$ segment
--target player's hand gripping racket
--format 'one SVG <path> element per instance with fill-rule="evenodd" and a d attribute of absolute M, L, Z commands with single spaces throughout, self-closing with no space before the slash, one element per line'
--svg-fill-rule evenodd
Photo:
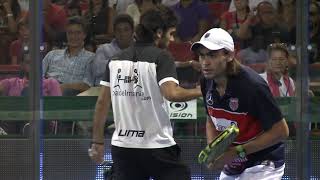
<path fill-rule="evenodd" d="M 222 132 L 209 144 L 201 151 L 198 157 L 198 161 L 200 164 L 204 163 L 208 164 L 214 161 L 220 157 L 229 147 L 234 141 L 239 133 L 239 129 L 235 125 L 231 125 L 231 126 L 227 128 Z"/>

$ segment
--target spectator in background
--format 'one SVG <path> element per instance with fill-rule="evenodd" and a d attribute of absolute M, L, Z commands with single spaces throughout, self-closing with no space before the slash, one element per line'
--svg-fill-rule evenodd
<path fill-rule="evenodd" d="M 194 42 L 199 40 L 202 34 L 206 31 L 208 27 L 208 23 L 209 11 L 207 4 L 199 0 L 180 0 L 180 2 L 174 5 L 172 8 L 176 14 L 178 18 L 179 22 L 177 27 L 176 40 L 176 41 L 185 42 L 189 41 Z"/>
<path fill-rule="evenodd" d="M 119 53 L 122 50 L 129 47 L 133 42 L 134 23 L 132 18 L 129 15 L 125 14 L 120 14 L 115 17 L 113 24 L 114 38 L 110 43 L 102 44 L 102 45 L 98 47 L 93 64 L 93 68 L 92 71 L 95 81 L 94 85 L 96 86 L 100 84 L 100 82 L 103 78 L 103 77 L 105 70 L 106 64 L 108 63 L 112 56 Z"/>
<path fill-rule="evenodd" d="M 235 7 L 235 11 L 230 12 L 228 11 L 222 14 L 220 23 L 220 27 L 226 30 L 231 34 L 235 41 L 235 45 L 236 51 L 241 49 L 247 47 L 247 44 L 242 44 L 246 42 L 245 41 L 241 41 L 238 36 L 240 26 L 247 18 L 249 16 L 250 10 L 248 3 L 248 0 L 235 0 L 234 3 Z"/>
<path fill-rule="evenodd" d="M 25 18 L 18 22 L 18 39 L 11 42 L 10 47 L 10 56 L 11 62 L 9 63 L 13 65 L 20 64 L 22 61 L 23 54 L 29 53 L 29 29 L 30 27 L 29 26 L 28 19 Z M 42 42 L 40 47 L 40 51 L 42 55 L 47 53 L 47 43 L 43 42 Z"/>
<path fill-rule="evenodd" d="M 112 7 L 109 7 L 108 1 L 106 0 L 90 0 L 89 3 L 89 8 L 85 15 L 86 22 L 88 26 L 88 36 L 86 41 L 89 43 L 94 43 L 93 45 L 94 47 L 98 40 L 98 44 L 102 42 L 105 42 L 110 40 L 113 32 L 112 25 L 112 21 L 114 12 Z M 95 51 L 95 46 L 94 49 Z"/>
<path fill-rule="evenodd" d="M 251 40 L 250 46 L 244 49 L 242 49 L 238 52 L 237 56 L 240 62 L 245 65 L 257 64 L 262 63 L 266 63 L 268 59 L 268 55 L 267 52 L 264 47 L 264 37 L 260 35 L 261 36 L 254 36 L 252 42 Z"/>
<path fill-rule="evenodd" d="M 259 3 L 256 9 L 256 14 L 255 16 L 255 11 L 251 12 L 245 22 L 240 26 L 239 33 L 238 32 L 239 38 L 240 38 L 244 40 L 251 40 L 256 36 L 262 36 L 264 37 L 263 44 L 264 49 L 266 49 L 269 44 L 276 42 L 283 42 L 287 43 L 289 41 L 288 32 L 277 24 L 277 18 L 276 20 L 277 15 L 275 9 L 270 2 L 266 1 L 262 1 L 264 2 Z"/>
<path fill-rule="evenodd" d="M 268 48 L 268 53 L 269 59 L 267 65 L 266 71 L 264 73 L 260 74 L 262 78 L 266 81 L 270 89 L 273 96 L 276 97 L 290 97 L 295 96 L 295 85 L 294 81 L 289 75 L 289 65 L 290 53 L 286 45 L 282 43 L 273 43 L 275 44 L 270 44 Z M 289 132 L 290 130 L 290 136 L 294 136 L 296 134 L 296 130 L 295 126 L 293 122 L 288 122 Z M 312 92 L 310 89 L 309 93 L 312 97 Z"/>
<path fill-rule="evenodd" d="M 43 0 L 43 4 L 42 5 L 43 9 L 44 25 L 44 36 L 45 42 L 49 42 L 50 47 L 56 48 L 54 47 L 62 48 L 65 42 L 66 42 L 65 31 L 66 33 L 67 16 L 66 12 L 63 6 L 60 6 L 51 2 L 51 0 Z"/>
<path fill-rule="evenodd" d="M 20 21 L 18 24 L 18 39 L 14 41 L 10 44 L 10 53 L 11 63 L 9 63 L 13 65 L 20 64 L 22 61 L 22 59 L 24 52 L 28 52 L 29 33 L 29 25 L 27 21 Z"/>
<path fill-rule="evenodd" d="M 295 85 L 293 79 L 288 75 L 289 61 L 290 55 L 286 45 L 282 43 L 275 43 L 269 45 L 268 50 L 269 59 L 267 67 L 266 72 L 262 73 L 261 75 L 265 80 L 269 86 L 270 89 L 274 97 L 279 97 L 294 96 L 295 94 Z"/>
<path fill-rule="evenodd" d="M 312 48 L 309 55 L 309 63 L 320 63 L 320 5 L 315 1 L 311 1 L 309 9 L 309 27 L 310 39 L 310 43 Z"/>
<path fill-rule="evenodd" d="M 4 17 L 2 16 L 3 19 L 8 27 L 9 32 L 13 33 L 17 32 L 17 23 L 22 19 L 26 17 L 27 12 L 21 10 L 20 4 L 19 4 L 18 0 L 3 0 L 1 4 L 2 5 L 1 7 L 4 14 L 2 14 L 6 16 Z"/>
<path fill-rule="evenodd" d="M 15 38 L 15 34 L 17 31 L 17 22 L 25 18 L 27 13 L 26 12 L 21 10 L 20 6 L 17 0 L 2 0 L 0 3 L 0 32 L 1 36 L 0 47 L 0 53 L 1 55 L 0 64 L 10 64 L 9 49 L 10 44 L 16 37 Z"/>
<path fill-rule="evenodd" d="M 277 7 L 278 0 L 248 0 L 249 4 L 250 11 L 251 10 L 252 10 L 256 8 L 258 4 L 264 1 L 266 1 L 270 2 L 276 9 Z M 236 10 L 236 8 L 234 2 L 236 0 L 232 0 L 229 7 L 229 11 L 231 12 Z"/>
<path fill-rule="evenodd" d="M 134 24 L 135 26 L 140 23 L 139 22 L 141 14 L 142 14 L 147 11 L 151 9 L 155 9 L 160 2 L 158 1 L 160 0 L 135 0 L 135 2 L 129 5 L 128 6 L 126 12 L 132 17 L 134 21 Z"/>
<path fill-rule="evenodd" d="M 21 64 L 21 77 L 15 77 L 1 80 L 0 83 L 0 94 L 3 96 L 23 96 L 28 95 L 28 89 L 29 75 L 31 60 L 29 54 L 25 54 L 23 57 L 23 60 Z M 42 87 L 43 95 L 46 96 L 61 96 L 61 90 L 58 81 L 52 78 L 47 78 L 49 79 L 43 79 L 42 83 Z M 0 125 L 3 130 L 8 134 L 19 134 L 23 133 L 23 128 L 26 123 L 25 121 L 21 122 L 20 121 L 16 122 L 15 122 L 0 121 Z M 52 122 L 47 125 L 49 125 L 49 129 L 46 128 L 46 132 L 52 132 L 50 133 L 56 132 L 56 122 Z M 53 125 L 54 127 L 51 126 Z"/>
<path fill-rule="evenodd" d="M 94 57 L 94 54 L 84 49 L 84 41 L 86 34 L 85 29 L 85 25 L 82 21 L 80 17 L 73 17 L 68 20 L 67 31 L 67 48 L 60 50 L 53 50 L 48 53 L 43 60 L 43 73 L 45 77 L 57 79 L 61 84 L 60 86 L 63 92 L 63 95 L 75 95 L 89 89 L 89 87 L 93 85 L 93 81 L 90 72 L 90 65 Z"/>
<path fill-rule="evenodd" d="M 296 0 L 279 0 L 278 2 L 277 15 L 278 13 L 277 19 L 279 26 L 284 29 L 289 33 L 289 41 L 288 43 L 292 45 L 295 45 L 296 41 Z"/>
<path fill-rule="evenodd" d="M 67 17 L 78 16 L 82 16 L 82 12 L 80 4 L 81 3 L 77 0 L 72 0 L 68 2 L 65 5 L 65 6 Z"/>

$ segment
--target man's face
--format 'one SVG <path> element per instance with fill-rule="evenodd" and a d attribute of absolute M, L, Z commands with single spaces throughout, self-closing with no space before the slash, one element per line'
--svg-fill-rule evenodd
<path fill-rule="evenodd" d="M 174 35 L 175 37 L 176 29 L 175 27 L 172 27 L 168 29 L 165 33 L 165 34 L 162 35 L 162 37 L 159 42 L 158 46 L 161 48 L 166 48 L 168 47 L 170 42 L 175 40 Z"/>
<path fill-rule="evenodd" d="M 29 29 L 26 25 L 22 25 L 19 29 L 18 31 L 19 35 L 23 40 L 27 41 L 29 38 Z"/>
<path fill-rule="evenodd" d="M 273 26 L 275 24 L 276 16 L 275 11 L 272 5 L 267 3 L 264 3 L 260 5 L 258 9 L 259 13 L 259 18 L 260 16 L 261 23 L 267 26 Z"/>
<path fill-rule="evenodd" d="M 85 35 L 84 31 L 81 25 L 77 24 L 70 24 L 72 25 L 67 25 L 67 29 L 66 29 L 68 45 L 70 47 L 83 47 L 84 43 Z"/>
<path fill-rule="evenodd" d="M 226 59 L 230 58 L 229 55 L 225 54 L 224 51 L 225 50 L 219 50 L 213 51 L 208 49 L 204 47 L 200 47 L 198 51 L 200 65 L 201 65 L 202 72 L 205 78 L 208 79 L 214 79 L 222 76 L 225 75 L 226 71 L 227 63 L 228 60 Z"/>
<path fill-rule="evenodd" d="M 238 9 L 244 9 L 248 7 L 248 0 L 234 0 L 234 4 L 237 10 Z"/>
<path fill-rule="evenodd" d="M 133 30 L 129 23 L 123 22 L 122 23 L 118 23 L 114 28 L 114 32 L 115 38 L 117 42 L 121 49 L 122 48 L 126 48 L 132 43 L 133 37 Z"/>
<path fill-rule="evenodd" d="M 288 65 L 288 59 L 286 55 L 286 53 L 281 50 L 272 50 L 270 56 L 269 62 L 268 64 L 271 71 L 275 73 L 282 73 L 286 72 Z"/>
<path fill-rule="evenodd" d="M 42 8 L 44 11 L 48 10 L 48 8 L 51 2 L 51 0 L 43 0 L 42 3 L 43 1 Z"/>

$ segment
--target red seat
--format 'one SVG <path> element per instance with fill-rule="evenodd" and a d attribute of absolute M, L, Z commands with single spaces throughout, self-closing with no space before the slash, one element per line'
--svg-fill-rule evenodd
<path fill-rule="evenodd" d="M 0 65 L 0 80 L 6 78 L 10 77 L 14 77 L 18 76 L 21 70 L 21 66 L 19 65 Z"/>
<path fill-rule="evenodd" d="M 188 61 L 195 58 L 194 53 L 190 50 L 191 46 L 191 43 L 187 42 L 183 42 L 179 43 L 175 42 L 170 42 L 168 49 L 171 53 L 175 61 Z"/>
<path fill-rule="evenodd" d="M 209 4 L 208 2 L 208 6 L 210 13 L 210 20 L 212 24 L 210 25 L 216 25 L 214 24 L 218 22 L 216 21 L 220 21 L 220 18 L 223 13 L 229 9 L 229 3 L 227 2 L 210 2 Z"/>
<path fill-rule="evenodd" d="M 250 64 L 246 65 L 248 66 L 254 70 L 258 73 L 263 73 L 266 69 L 266 65 L 267 67 L 266 63 L 256 63 L 254 64 Z"/>

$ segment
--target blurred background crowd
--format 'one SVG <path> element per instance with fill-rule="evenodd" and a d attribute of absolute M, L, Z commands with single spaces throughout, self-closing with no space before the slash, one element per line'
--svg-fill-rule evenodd
<path fill-rule="evenodd" d="M 140 15 L 150 9 L 168 7 L 174 11 L 179 20 L 175 35 L 175 40 L 170 43 L 168 48 L 175 60 L 179 80 L 181 85 L 187 88 L 196 86 L 201 74 L 197 56 L 189 50 L 192 43 L 198 41 L 207 30 L 216 27 L 220 27 L 228 31 L 235 39 L 236 55 L 237 59 L 243 64 L 251 67 L 264 77 L 275 96 L 294 96 L 294 84 L 296 64 L 296 9 L 295 0 L 42 0 L 43 21 L 42 25 L 43 35 L 40 49 L 42 54 L 44 95 L 53 96 L 74 96 L 98 85 L 103 76 L 106 64 L 112 56 L 131 45 L 134 41 L 134 30 L 139 21 Z M 28 20 L 29 0 L 0 0 L 0 94 L 4 96 L 22 96 L 28 94 L 28 72 L 30 67 L 29 42 L 31 27 Z M 315 67 L 315 71 L 319 71 L 320 63 L 320 1 L 311 0 L 309 7 L 309 57 L 308 61 L 311 67 Z M 320 78 L 310 76 L 310 80 L 314 86 L 310 88 L 310 96 L 318 95 Z M 10 69 L 15 69 L 18 73 L 9 75 Z M 8 127 L 6 131 L 16 131 L 16 126 L 13 130 Z M 51 122 L 50 127 L 57 125 Z"/>

